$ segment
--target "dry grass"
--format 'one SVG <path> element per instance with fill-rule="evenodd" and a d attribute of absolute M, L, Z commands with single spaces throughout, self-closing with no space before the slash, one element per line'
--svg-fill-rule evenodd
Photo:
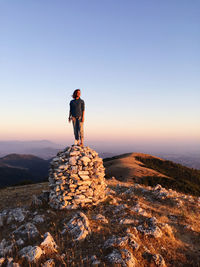
<path fill-rule="evenodd" d="M 138 153 L 132 153 L 129 155 L 117 158 L 113 160 L 109 160 L 104 162 L 104 165 L 106 169 L 106 176 L 109 177 L 113 177 L 111 176 L 117 177 L 118 180 L 123 181 L 127 181 L 130 179 L 138 180 L 139 179 L 146 176 L 147 177 L 149 176 L 166 177 L 166 176 L 152 169 L 147 168 L 141 161 L 136 160 L 136 158 L 134 157 L 141 156 L 145 158 L 156 158 L 162 160 L 162 159 L 157 157 L 153 157 L 148 154 Z"/>
<path fill-rule="evenodd" d="M 111 266 L 105 259 L 105 255 L 111 251 L 102 249 L 104 242 L 113 235 L 124 236 L 127 234 L 127 228 L 136 236 L 136 240 L 140 246 L 138 251 L 132 251 L 139 267 L 155 266 L 143 258 L 145 247 L 149 249 L 151 253 L 161 254 L 165 260 L 167 266 L 175 267 L 184 266 L 200 266 L 200 227 L 199 208 L 195 202 L 184 201 L 184 205 L 180 207 L 176 206 L 173 201 L 157 200 L 150 201 L 151 194 L 145 193 L 135 189 L 133 194 L 127 195 L 123 193 L 133 185 L 131 182 L 120 182 L 114 179 L 111 179 L 107 181 L 109 187 L 116 192 L 116 196 L 110 197 L 105 201 L 97 206 L 85 209 L 83 211 L 89 219 L 92 232 L 83 242 L 76 243 L 68 233 L 61 235 L 63 227 L 62 221 L 65 219 L 70 220 L 76 211 L 55 211 L 46 206 L 39 208 L 30 207 L 32 215 L 37 210 L 39 214 L 45 214 L 46 219 L 45 224 L 37 225 L 39 231 L 41 235 L 48 231 L 51 233 L 59 247 L 59 254 L 66 253 L 63 259 L 55 255 L 49 255 L 49 257 L 54 258 L 57 266 L 91 266 L 90 256 L 95 255 L 103 263 L 99 266 Z M 1 210 L 10 207 L 16 207 L 30 204 L 31 200 L 33 194 L 39 195 L 42 191 L 48 189 L 48 183 L 43 183 L 36 185 L 29 185 L 3 189 L 0 195 Z M 161 238 L 147 237 L 141 233 L 136 233 L 134 226 L 143 223 L 147 218 L 135 212 L 130 212 L 129 208 L 134 206 L 138 203 L 146 211 L 149 217 L 155 216 L 159 224 L 166 223 L 171 227 L 172 232 L 163 229 L 163 234 Z M 20 249 L 16 247 L 16 249 L 11 256 L 23 266 L 41 266 L 41 262 L 47 260 L 43 257 L 37 264 L 28 265 L 26 261 L 17 256 L 17 251 Z M 93 216 L 100 213 L 104 215 L 110 223 L 106 224 L 93 220 Z M 136 220 L 136 225 L 125 225 L 119 223 L 120 218 L 129 218 L 129 217 Z M 6 225 L 0 235 L 0 238 L 7 237 L 12 229 Z M 39 244 L 42 240 L 42 236 L 33 240 L 28 240 L 25 245 L 32 245 Z M 122 204 L 127 204 L 129 207 L 116 213 L 114 210 Z M 189 225 L 192 227 L 185 230 L 184 225 Z M 131 251 L 131 247 L 125 247 Z"/>
<path fill-rule="evenodd" d="M 35 195 L 33 194 L 38 195 L 42 193 L 42 190 L 48 190 L 48 182 L 43 182 L 45 183 L 32 184 L 20 186 L 16 186 L 8 187 L 1 189 L 0 190 L 0 211 L 4 209 L 12 207 L 12 208 L 16 207 L 20 207 L 24 205 L 29 205 L 31 204 L 32 196 Z"/>

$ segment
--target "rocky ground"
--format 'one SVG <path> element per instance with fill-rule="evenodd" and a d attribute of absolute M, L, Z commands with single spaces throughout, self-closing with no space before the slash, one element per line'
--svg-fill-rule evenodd
<path fill-rule="evenodd" d="M 48 205 L 48 183 L 8 188 L 0 190 L 0 226 L 1 230 L 0 237 L 0 266 L 139 266 L 200 266 L 200 198 L 182 194 L 172 190 L 166 190 L 160 186 L 150 187 L 127 182 L 120 182 L 114 178 L 107 180 L 108 187 L 106 200 L 93 207 L 71 210 L 55 210 Z"/>

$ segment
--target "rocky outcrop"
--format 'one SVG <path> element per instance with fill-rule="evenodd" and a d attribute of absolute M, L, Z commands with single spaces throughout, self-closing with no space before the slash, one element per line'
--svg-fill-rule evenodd
<path fill-rule="evenodd" d="M 33 262 L 37 263 L 36 262 L 39 260 L 43 253 L 42 249 L 38 246 L 29 246 L 25 247 L 21 250 L 19 252 L 19 256 L 26 259 L 27 261 L 31 263 Z"/>
<path fill-rule="evenodd" d="M 16 239 L 16 237 L 19 238 L 24 238 L 26 240 L 30 239 L 34 239 L 34 238 L 39 236 L 40 235 L 37 228 L 33 223 L 28 222 L 22 225 L 12 232 L 12 234 Z"/>
<path fill-rule="evenodd" d="M 84 207 L 90 205 L 95 205 L 104 200 L 106 197 L 105 191 L 106 187 L 105 179 L 104 178 L 105 174 L 105 170 L 102 159 L 99 157 L 97 152 L 88 147 L 72 146 L 60 152 L 59 151 L 57 155 L 51 162 L 51 167 L 49 171 L 49 185 L 50 189 L 49 200 L 49 204 L 52 208 L 61 209 L 75 209 L 80 207 Z"/>
<path fill-rule="evenodd" d="M 45 252 L 45 254 L 57 253 L 58 251 L 57 252 L 58 247 L 54 240 L 52 236 L 49 232 L 48 232 L 44 234 L 44 241 L 40 244 L 40 248 Z"/>
<path fill-rule="evenodd" d="M 119 249 L 114 249 L 106 258 L 109 263 L 115 266 L 129 267 L 133 267 L 136 266 L 136 260 L 134 258 L 132 253 L 126 249 L 122 249 L 118 250 Z"/>
<path fill-rule="evenodd" d="M 42 243 L 38 246 L 39 245 L 32 246 L 28 245 L 30 246 L 25 247 L 19 251 L 19 255 L 21 258 L 25 258 L 29 263 L 35 263 L 40 259 L 42 255 L 48 256 L 53 254 L 58 253 L 58 247 L 54 240 L 52 236 L 49 232 L 46 232 L 44 235 L 44 239 Z M 46 261 L 45 266 L 52 266 L 47 264 L 53 264 L 52 260 L 51 262 L 47 262 Z"/>
<path fill-rule="evenodd" d="M 107 180 L 108 189 L 102 191 L 107 200 L 95 206 L 82 207 L 72 202 L 76 200 L 76 195 L 84 195 L 87 190 L 97 190 L 89 187 L 86 191 L 77 189 L 71 190 L 73 194 L 71 204 L 80 208 L 76 210 L 62 210 L 51 208 L 47 205 L 49 197 L 49 191 L 45 191 L 40 195 L 34 196 L 31 207 L 18 207 L 1 210 L 0 215 L 0 227 L 1 231 L 0 246 L 0 266 L 15 267 L 30 265 L 34 267 L 41 266 L 45 267 L 66 266 L 153 266 L 161 267 L 170 266 L 195 266 L 199 259 L 199 208 L 200 198 L 182 194 L 175 191 L 164 188 L 159 185 L 152 187 L 126 182 L 119 182 L 113 178 Z M 90 157 L 87 155 L 83 155 L 80 147 L 72 147 L 73 151 L 63 152 L 69 154 L 68 161 L 61 164 L 56 161 L 57 166 L 54 170 L 58 178 L 52 185 L 53 190 L 63 180 L 62 175 L 66 175 L 67 186 L 74 185 L 70 176 L 78 173 L 73 173 L 71 167 L 79 165 L 80 157 Z M 81 162 L 82 171 L 88 171 L 88 175 L 91 167 L 94 172 L 98 167 L 90 166 L 88 160 L 85 164 Z M 59 166 L 67 166 L 68 173 Z M 64 196 L 64 189 L 60 189 L 60 195 Z M 93 197 L 88 205 L 94 205 Z M 102 180 L 96 178 L 101 185 Z M 72 158 L 77 156 L 76 162 Z M 75 164 L 70 166 L 69 162 Z M 179 208 L 181 201 L 183 205 Z M 66 187 L 66 192 L 70 191 Z"/>
<path fill-rule="evenodd" d="M 2 266 L 11 267 L 20 267 L 20 264 L 15 262 L 14 261 L 12 257 L 8 257 L 7 259 L 3 258 L 0 258 L 0 267 Z"/>
<path fill-rule="evenodd" d="M 101 214 L 97 214 L 97 215 L 93 217 L 93 221 L 94 220 L 107 224 L 108 223 L 108 219 L 107 221 L 106 217 Z"/>
<path fill-rule="evenodd" d="M 165 261 L 164 261 L 163 257 L 159 254 L 152 254 L 147 248 L 146 251 L 142 254 L 144 255 L 142 255 L 144 259 L 147 259 L 150 264 L 153 263 L 154 263 L 154 266 L 161 267 L 166 267 Z"/>
<path fill-rule="evenodd" d="M 86 215 L 82 212 L 79 212 L 67 223 L 66 224 L 64 219 L 64 228 L 62 232 L 63 235 L 66 231 L 69 231 L 72 236 L 76 242 L 77 241 L 84 240 L 89 233 L 91 233 L 91 230 L 89 225 L 89 221 Z"/>
<path fill-rule="evenodd" d="M 22 208 L 15 208 L 7 210 L 4 210 L 4 211 L 0 213 L 0 227 L 2 227 L 4 225 L 11 224 L 9 223 L 23 222 L 26 216 L 29 211 L 27 211 L 24 207 Z"/>
<path fill-rule="evenodd" d="M 162 236 L 162 232 L 160 228 L 157 225 L 157 219 L 155 217 L 151 217 L 151 218 L 146 219 L 146 221 L 142 224 L 137 227 L 137 231 L 138 230 L 142 233 L 147 236 L 152 236 L 156 238 L 160 237 Z"/>
<path fill-rule="evenodd" d="M 47 260 L 43 265 L 42 263 L 42 267 L 55 267 L 55 261 L 52 259 Z"/>

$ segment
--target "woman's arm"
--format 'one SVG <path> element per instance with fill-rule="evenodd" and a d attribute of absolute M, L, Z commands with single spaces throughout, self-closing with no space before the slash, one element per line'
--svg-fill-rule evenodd
<path fill-rule="evenodd" d="M 70 107 L 68 121 L 70 122 L 72 118 L 71 109 L 71 101 L 70 103 Z"/>
<path fill-rule="evenodd" d="M 68 121 L 70 122 L 72 118 L 71 113 L 72 112 L 69 112 L 69 116 Z"/>
<path fill-rule="evenodd" d="M 85 111 L 82 111 L 82 122 L 84 122 L 84 117 Z"/>
<path fill-rule="evenodd" d="M 83 99 L 81 104 L 82 114 L 82 120 L 80 121 L 84 122 L 85 106 L 85 103 Z"/>

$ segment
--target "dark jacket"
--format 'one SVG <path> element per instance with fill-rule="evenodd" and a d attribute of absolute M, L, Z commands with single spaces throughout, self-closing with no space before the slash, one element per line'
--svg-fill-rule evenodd
<path fill-rule="evenodd" d="M 74 117 L 82 117 L 83 111 L 85 110 L 85 106 L 84 99 L 83 101 L 80 97 L 79 99 L 74 99 L 70 101 L 70 114 Z"/>

